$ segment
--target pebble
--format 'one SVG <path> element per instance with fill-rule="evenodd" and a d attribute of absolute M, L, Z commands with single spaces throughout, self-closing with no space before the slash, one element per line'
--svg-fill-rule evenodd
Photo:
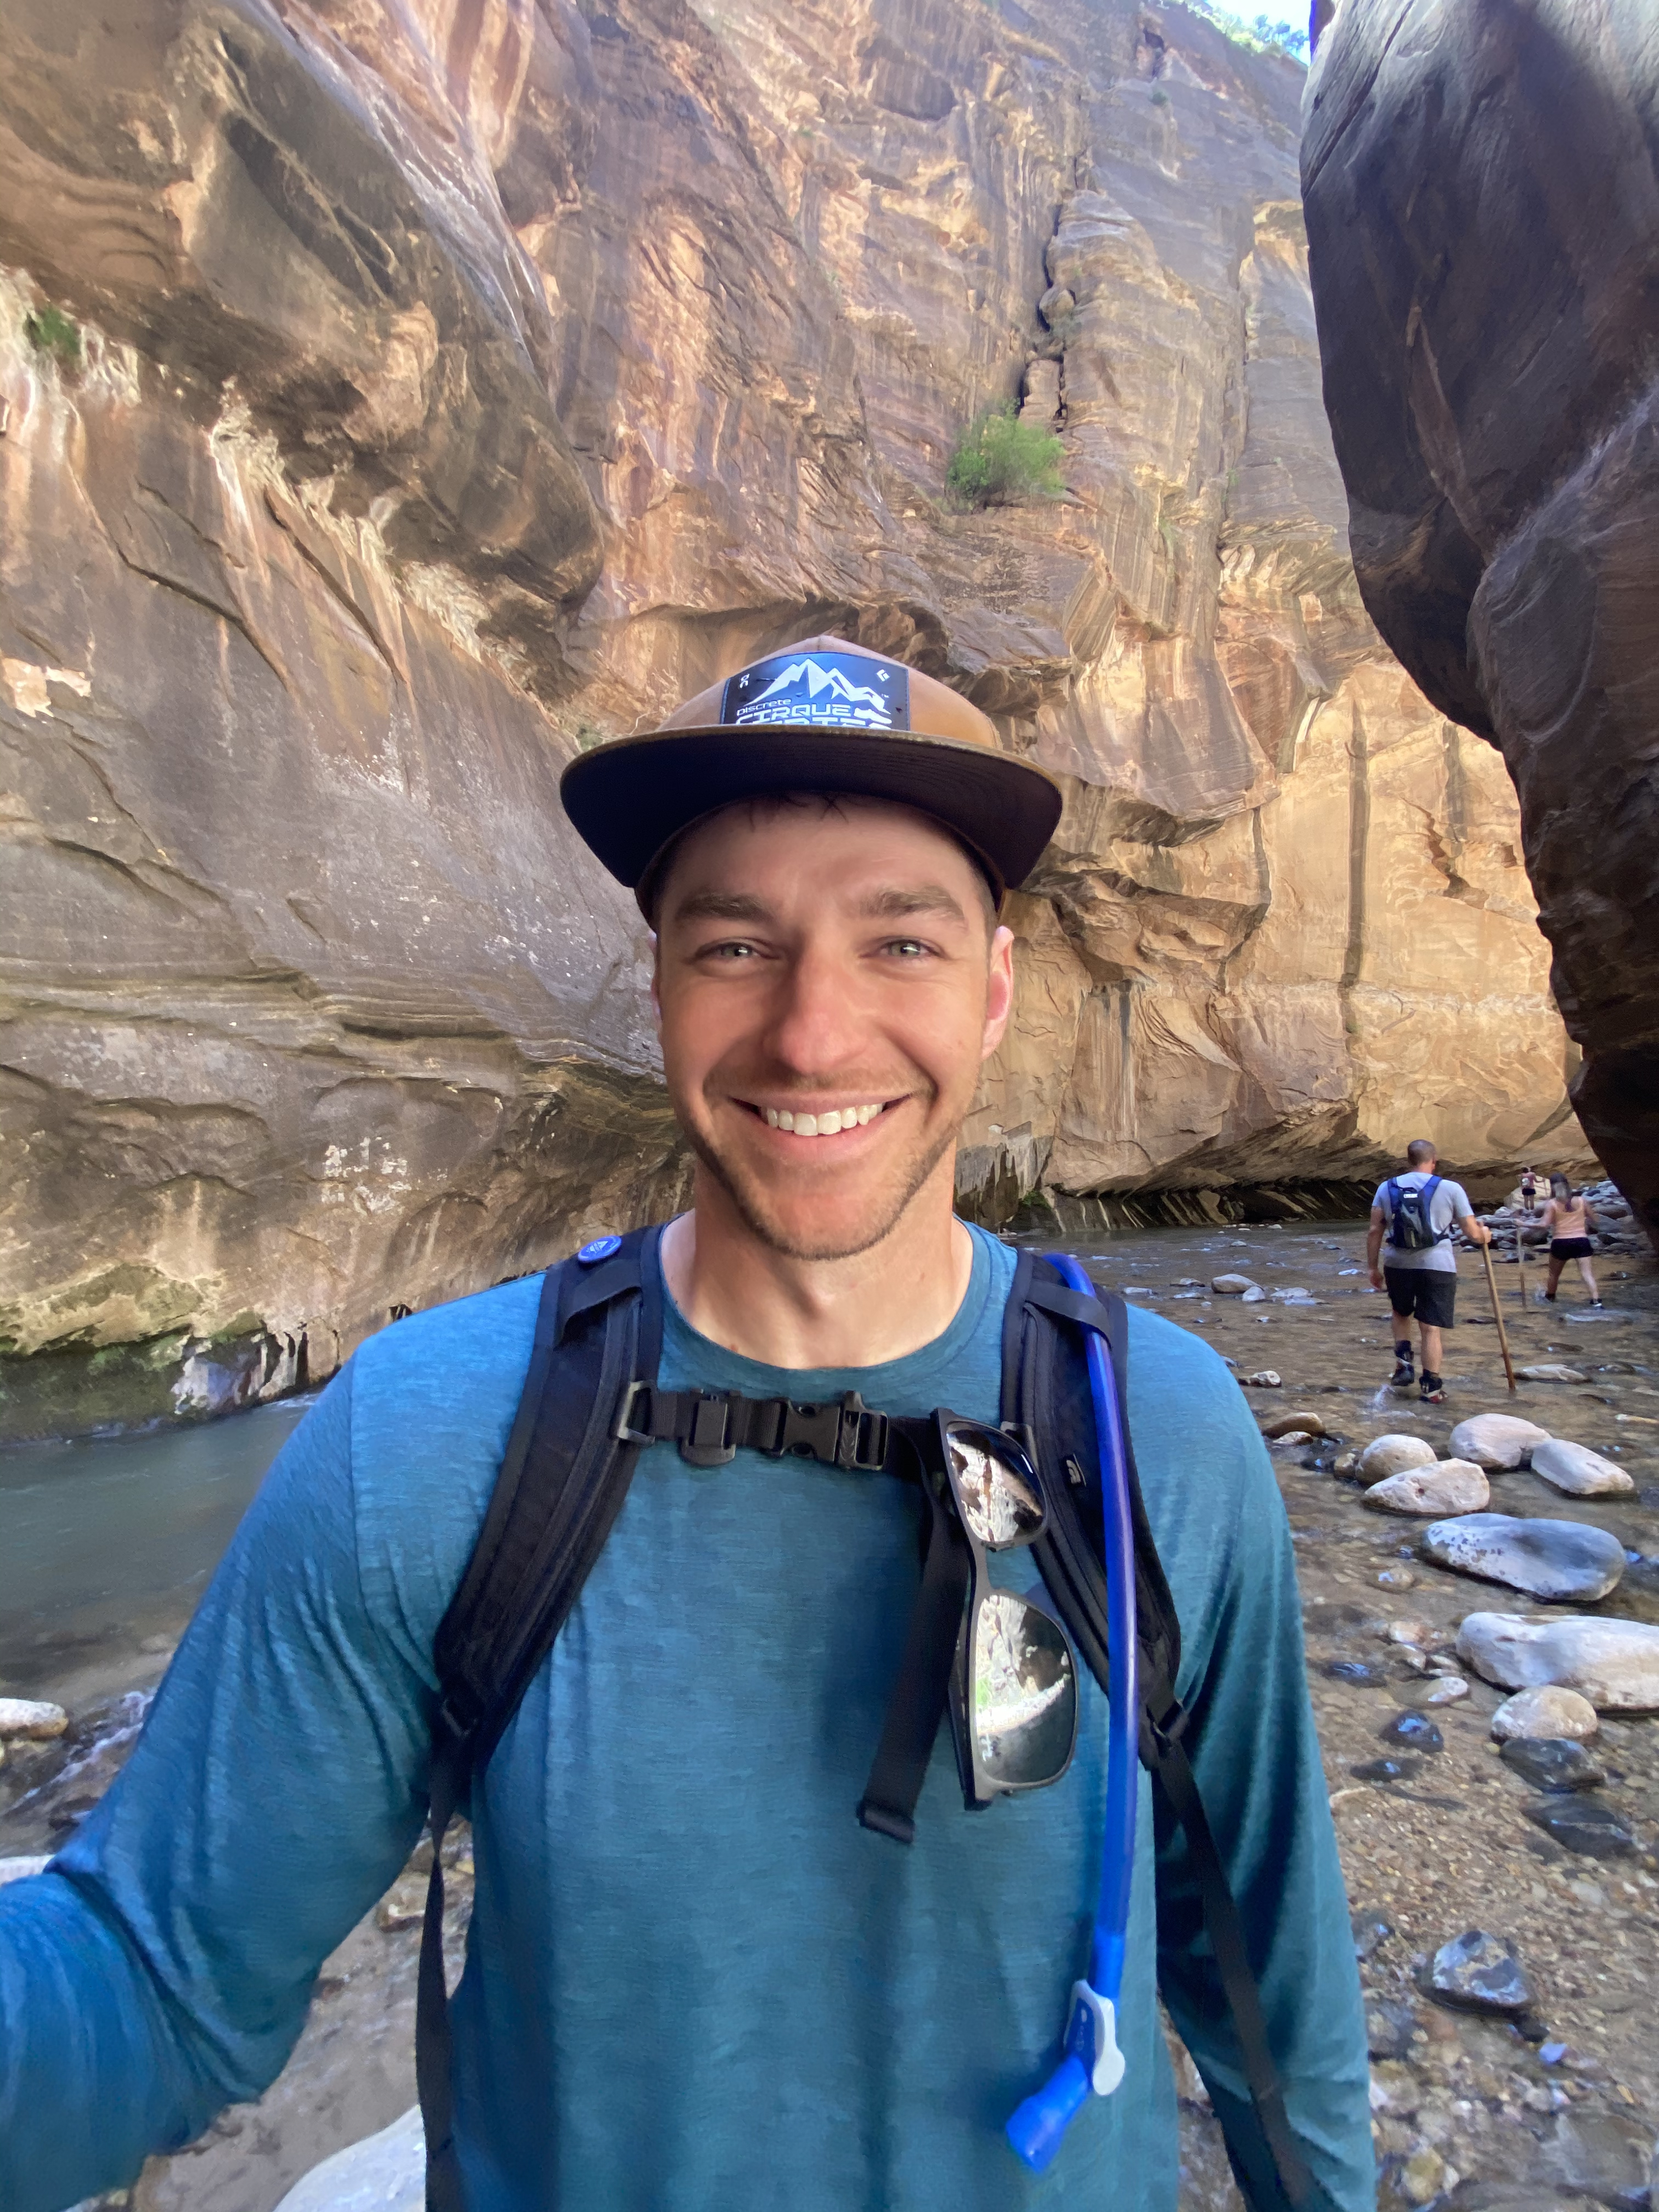
<path fill-rule="evenodd" d="M 1450 1439 L 1451 1455 L 1469 1460 L 1490 1472 L 1514 1469 L 1526 1462 L 1534 1444 L 1548 1441 L 1551 1432 L 1516 1416 L 1498 1413 L 1472 1416 L 1455 1426 Z"/>
<path fill-rule="evenodd" d="M 1415 1586 L 1418 1579 L 1410 1569 L 1401 1566 L 1382 1570 L 1376 1577 L 1377 1586 L 1389 1590 L 1404 1591 Z"/>
<path fill-rule="evenodd" d="M 1238 1378 L 1243 1387 L 1270 1389 L 1282 1389 L 1282 1378 L 1277 1371 L 1271 1369 L 1263 1369 Z"/>
<path fill-rule="evenodd" d="M 1294 1430 L 1310 1438 L 1324 1437 L 1328 1433 L 1321 1417 L 1310 1412 L 1301 1411 L 1284 1413 L 1264 1424 L 1261 1433 L 1268 1439 L 1279 1439 L 1288 1437 Z"/>
<path fill-rule="evenodd" d="M 1548 1797 L 1523 1808 L 1526 1816 L 1562 1846 L 1575 1852 L 1599 1859 L 1626 1856 L 1637 1850 L 1637 1839 L 1611 1806 L 1593 1798 Z"/>
<path fill-rule="evenodd" d="M 1490 1504 L 1490 1487 L 1485 1473 L 1471 1462 L 1452 1459 L 1396 1473 L 1367 1487 L 1361 1502 L 1369 1509 L 1405 1515 L 1453 1516 L 1482 1511 Z"/>
<path fill-rule="evenodd" d="M 1583 1445 L 1568 1440 L 1553 1437 L 1534 1447 L 1531 1460 L 1532 1470 L 1557 1490 L 1569 1495 L 1586 1496 L 1631 1492 L 1636 1486 L 1629 1471 Z"/>
<path fill-rule="evenodd" d="M 1501 1742 L 1545 1740 L 1583 1739 L 1598 1734 L 1600 1723 L 1594 1705 L 1573 1690 L 1547 1686 L 1524 1690 L 1504 1701 L 1492 1717 L 1492 1735 Z"/>
<path fill-rule="evenodd" d="M 1417 1772 L 1420 1765 L 1420 1759 L 1408 1757 L 1401 1761 L 1384 1757 L 1353 1765 L 1347 1770 L 1353 1778 L 1363 1782 L 1386 1783 L 1409 1778 Z"/>
<path fill-rule="evenodd" d="M 1541 1363 L 1521 1367 L 1516 1371 L 1518 1379 L 1543 1382 L 1564 1384 L 1581 1384 L 1590 1380 L 1586 1373 L 1572 1367 L 1556 1363 Z"/>
<path fill-rule="evenodd" d="M 1498 1514 L 1479 1512 L 1431 1523 L 1420 1539 L 1425 1557 L 1455 1571 L 1501 1583 L 1544 1600 L 1596 1601 L 1619 1583 L 1626 1565 L 1624 1546 L 1610 1533 L 1575 1522 L 1521 1518 Z"/>
<path fill-rule="evenodd" d="M 1382 1669 L 1367 1662 L 1349 1659 L 1338 1659 L 1326 1662 L 1323 1672 L 1331 1679 L 1358 1686 L 1374 1686 L 1382 1685 L 1387 1679 Z"/>
<path fill-rule="evenodd" d="M 1268 1294 L 1258 1285 L 1252 1285 L 1241 1293 L 1241 1304 L 1245 1304 L 1266 1301 Z"/>
<path fill-rule="evenodd" d="M 1442 1677 L 1436 1686 L 1425 1695 L 1424 1702 L 1430 1706 L 1442 1707 L 1460 1701 L 1470 1695 L 1470 1685 L 1461 1676 L 1449 1674 Z"/>
<path fill-rule="evenodd" d="M 47 1855 L 0 1857 L 0 1887 L 15 1881 L 30 1877 L 43 1872 L 51 1861 Z"/>
<path fill-rule="evenodd" d="M 1520 1691 L 1550 1685 L 1577 1692 L 1599 1711 L 1651 1711 L 1659 1709 L 1659 1626 L 1618 1619 L 1575 1615 L 1536 1621 L 1522 1616 L 1484 1611 L 1466 1616 L 1457 1637 L 1457 1655 L 1489 1680 Z M 1585 1732 L 1566 1725 L 1540 1732 L 1571 1736 Z"/>
<path fill-rule="evenodd" d="M 1409 1709 L 1397 1714 L 1378 1730 L 1382 1740 L 1397 1744 L 1410 1751 L 1428 1753 L 1437 1753 L 1443 1750 L 1443 1738 L 1437 1726 L 1423 1713 Z"/>
<path fill-rule="evenodd" d="M 1351 1924 L 1357 1960 L 1362 1962 L 1369 1960 L 1386 1941 L 1395 1932 L 1391 1923 L 1377 1914 L 1351 1911 Z"/>
<path fill-rule="evenodd" d="M 1212 1278 L 1210 1286 L 1213 1293 L 1224 1296 L 1242 1296 L 1251 1290 L 1260 1292 L 1260 1286 L 1252 1279 L 1237 1273 L 1225 1273 Z"/>
<path fill-rule="evenodd" d="M 1533 1786 L 1551 1792 L 1567 1792 L 1594 1787 L 1606 1781 L 1605 1771 L 1579 1742 L 1566 1737 L 1540 1738 L 1516 1737 L 1504 1741 L 1501 1753 L 1502 1761 Z"/>
<path fill-rule="evenodd" d="M 1409 2005 L 1397 2001 L 1376 2000 L 1366 2005 L 1365 2020 L 1369 2054 L 1373 2059 L 1403 2060 L 1408 2056 L 1416 2027 L 1416 2019 Z"/>
<path fill-rule="evenodd" d="M 1410 1434 L 1392 1431 L 1375 1438 L 1360 1452 L 1356 1471 L 1368 1485 L 1407 1471 L 1435 1464 L 1437 1455 L 1433 1446 L 1422 1437 Z"/>
<path fill-rule="evenodd" d="M 69 1721 L 64 1709 L 54 1704 L 0 1696 L 0 1739 L 50 1740 L 64 1735 Z"/>
<path fill-rule="evenodd" d="M 1486 1931 L 1471 1929 L 1440 1948 L 1435 1955 L 1428 1973 L 1428 1990 L 1443 2002 L 1462 2008 L 1495 2014 L 1519 2014 L 1530 2007 L 1534 1996 L 1512 1944 Z"/>
<path fill-rule="evenodd" d="M 1422 1650 L 1431 1646 L 1436 1641 L 1437 1632 L 1431 1623 L 1421 1619 L 1407 1616 L 1395 1620 L 1388 1625 L 1385 1633 L 1388 1642 Z"/>

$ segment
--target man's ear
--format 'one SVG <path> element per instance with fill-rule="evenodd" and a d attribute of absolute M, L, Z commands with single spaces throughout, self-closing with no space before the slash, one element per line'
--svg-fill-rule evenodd
<path fill-rule="evenodd" d="M 1014 983 L 1012 957 L 1013 933 L 1006 926 L 999 926 L 993 934 L 989 949 L 987 1006 L 981 1046 L 981 1060 L 989 1057 L 1001 1042 L 1012 1014 Z"/>

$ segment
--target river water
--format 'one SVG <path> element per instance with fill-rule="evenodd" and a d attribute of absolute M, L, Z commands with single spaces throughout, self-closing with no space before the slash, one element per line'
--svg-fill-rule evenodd
<path fill-rule="evenodd" d="M 1306 1408 L 1325 1436 L 1272 1449 L 1298 1558 L 1312 1691 L 1351 1899 L 1397 1931 L 1364 1968 L 1368 1996 L 1417 2024 L 1403 2058 L 1378 2061 L 1384 2203 L 1403 2208 L 1407 2161 L 1434 2154 L 1449 2170 L 1522 2191 L 1478 2202 L 1591 2205 L 1540 2179 L 1562 2112 L 1659 2133 L 1659 2050 L 1647 2027 L 1659 1968 L 1659 1720 L 1605 1717 L 1598 1749 L 1611 1771 L 1607 1795 L 1640 1839 L 1637 1854 L 1610 1864 L 1565 1853 L 1528 1822 L 1525 1790 L 1495 1759 L 1488 1723 L 1502 1693 L 1475 1679 L 1462 1702 L 1436 1709 L 1444 1750 L 1395 1784 L 1366 1779 L 1385 1728 L 1427 1687 L 1388 1629 L 1404 1614 L 1445 1644 L 1472 1610 L 1547 1613 L 1549 1607 L 1426 1563 L 1418 1524 L 1363 1509 L 1355 1486 L 1332 1476 L 1337 1451 L 1387 1430 L 1415 1432 L 1443 1452 L 1454 1422 L 1474 1412 L 1513 1411 L 1626 1464 L 1637 1487 L 1623 1498 L 1563 1498 L 1527 1470 L 1493 1478 L 1492 1510 L 1594 1522 L 1619 1535 L 1630 1565 L 1600 1613 L 1659 1620 L 1659 1276 L 1647 1257 L 1602 1256 L 1603 1312 L 1583 1308 L 1571 1283 L 1553 1311 L 1522 1304 L 1514 1267 L 1498 1271 L 1516 1364 L 1565 1363 L 1586 1379 L 1506 1390 L 1484 1273 L 1464 1255 L 1445 1405 L 1426 1408 L 1391 1391 L 1389 1316 L 1364 1281 L 1363 1224 L 1346 1221 L 1279 1228 L 1157 1229 L 1074 1247 L 1100 1281 L 1204 1336 L 1233 1364 L 1261 1420 Z M 305 1410 L 293 1401 L 201 1425 L 0 1453 L 0 1692 L 56 1697 L 74 1720 L 63 1745 L 13 1755 L 0 1775 L 0 1855 L 49 1850 L 95 1800 L 127 1753 L 169 1653 L 270 1462 Z M 288 2185 L 320 2157 L 386 2124 L 413 2101 L 410 2043 L 419 1881 L 404 1881 L 325 1964 L 311 2021 L 285 2073 L 258 2106 L 231 2112 L 189 2153 L 149 2164 L 132 2212 L 270 2212 Z M 1510 2027 L 1442 2014 L 1419 1998 L 1416 1961 L 1470 1927 L 1493 1927 L 1519 1947 L 1551 2031 L 1576 2055 L 1551 2073 Z M 1190 2070 L 1182 2079 L 1182 2212 L 1237 2212 L 1217 2130 Z M 1231 1269 L 1252 1276 L 1269 1295 L 1249 1306 L 1210 1292 L 1211 1279 Z M 459 1944 L 471 1898 L 465 1865 L 452 1885 Z"/>

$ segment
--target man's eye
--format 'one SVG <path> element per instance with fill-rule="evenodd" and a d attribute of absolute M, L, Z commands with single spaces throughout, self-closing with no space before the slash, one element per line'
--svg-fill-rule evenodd
<path fill-rule="evenodd" d="M 726 941 L 704 947 L 700 957 L 724 961 L 739 961 L 755 957 L 757 950 L 751 943 L 745 941 Z"/>
<path fill-rule="evenodd" d="M 888 953 L 902 957 L 917 957 L 925 956 L 929 948 L 920 940 L 910 939 L 899 939 L 889 941 L 884 949 Z"/>

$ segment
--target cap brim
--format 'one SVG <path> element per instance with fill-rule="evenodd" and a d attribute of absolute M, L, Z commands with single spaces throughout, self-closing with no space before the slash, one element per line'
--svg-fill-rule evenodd
<path fill-rule="evenodd" d="M 908 805 L 939 821 L 984 860 L 1000 888 L 1018 888 L 1035 865 L 1059 822 L 1064 801 L 1056 782 L 1031 763 L 969 742 L 921 735 L 765 725 L 659 732 L 603 744 L 573 759 L 562 774 L 561 795 L 567 813 L 583 840 L 614 878 L 635 889 L 663 849 L 690 826 L 728 805 L 754 797 L 805 791 L 866 795 Z"/>

